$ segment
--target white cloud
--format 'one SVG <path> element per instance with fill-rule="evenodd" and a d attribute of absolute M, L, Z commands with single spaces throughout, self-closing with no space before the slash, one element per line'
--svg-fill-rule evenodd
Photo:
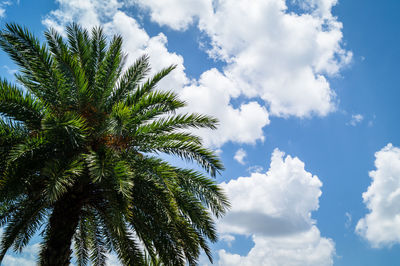
<path fill-rule="evenodd" d="M 354 126 L 358 125 L 359 124 L 363 121 L 364 118 L 363 115 L 359 114 L 355 114 L 354 116 L 353 114 L 349 123 L 349 125 Z"/>
<path fill-rule="evenodd" d="M 245 164 L 244 159 L 247 155 L 246 151 L 244 149 L 240 148 L 241 149 L 237 150 L 234 156 L 234 159 L 238 162 L 243 165 Z"/>
<path fill-rule="evenodd" d="M 369 175 L 372 179 L 371 184 L 366 192 L 363 193 L 363 199 L 369 211 L 364 218 L 360 219 L 356 227 L 356 232 L 370 243 L 374 247 L 392 246 L 394 244 L 400 243 L 400 154 L 400 149 L 389 144 L 381 150 L 375 153 L 376 158 L 375 163 L 376 170 L 370 172 Z"/>
<path fill-rule="evenodd" d="M 224 250 L 219 251 L 219 265 L 332 265 L 335 252 L 334 243 L 331 239 L 321 237 L 320 232 L 311 216 L 311 212 L 318 210 L 322 184 L 318 177 L 304 170 L 304 163 L 296 157 L 286 156 L 284 159 L 284 153 L 276 149 L 272 155 L 270 169 L 265 173 L 252 173 L 250 177 L 243 177 L 221 184 L 227 193 L 232 203 L 232 208 L 226 216 L 218 224 L 218 229 L 221 234 L 230 234 L 251 235 L 255 245 L 246 256 L 240 256 L 236 254 L 232 254 Z"/>
<path fill-rule="evenodd" d="M 332 257 L 334 253 L 334 243 L 329 239 L 321 237 L 318 228 L 314 226 L 307 231 L 290 236 L 272 237 L 252 236 L 255 245 L 250 251 L 247 256 L 241 256 L 237 254 L 231 254 L 223 250 L 219 250 L 219 260 L 218 265 L 223 266 L 251 266 L 255 265 L 276 266 L 284 265 L 287 266 L 302 266 L 306 265 L 313 266 L 324 266 L 333 265 Z"/>
<path fill-rule="evenodd" d="M 232 243 L 235 239 L 235 236 L 228 234 L 224 234 L 220 236 L 220 240 L 221 240 L 227 243 L 228 247 L 231 247 Z"/>
<path fill-rule="evenodd" d="M 349 63 L 352 57 L 352 53 L 345 50 L 342 44 L 342 24 L 331 13 L 332 6 L 336 4 L 337 0 L 317 0 L 297 1 L 305 11 L 302 15 L 287 11 L 285 0 L 251 1 L 246 2 L 233 0 L 212 1 L 208 0 L 197 1 L 202 7 L 194 13 L 192 6 L 180 5 L 181 1 L 157 1 L 156 5 L 152 1 L 136 0 L 143 6 L 148 7 L 152 19 L 162 25 L 167 25 L 174 29 L 185 29 L 192 21 L 193 17 L 198 18 L 198 27 L 210 37 L 211 43 L 210 56 L 228 63 L 222 74 L 232 81 L 241 93 L 249 97 L 262 97 L 271 114 L 278 116 L 290 116 L 306 117 L 313 114 L 323 116 L 335 109 L 335 93 L 330 87 L 327 76 L 337 75 L 342 68 Z M 179 15 L 182 9 L 186 9 L 187 16 L 175 16 L 175 12 L 170 12 L 174 7 Z"/>
<path fill-rule="evenodd" d="M 59 4 L 59 8 L 50 12 L 42 21 L 43 24 L 49 27 L 53 27 L 57 30 L 61 32 L 64 30 L 64 26 L 69 23 L 74 22 L 78 22 L 83 26 L 87 28 L 91 28 L 99 25 L 106 22 L 111 16 L 117 12 L 117 10 L 123 5 L 117 0 L 55 0 Z"/>
<path fill-rule="evenodd" d="M 198 133 L 205 141 L 206 145 L 216 146 L 220 146 L 224 143 L 231 141 L 242 143 L 254 143 L 258 140 L 263 141 L 264 139 L 262 128 L 270 123 L 267 109 L 254 101 L 241 103 L 240 108 L 235 108 L 230 104 L 231 99 L 239 96 L 240 91 L 231 80 L 227 78 L 218 70 L 214 68 L 203 73 L 199 80 L 183 88 L 180 94 L 184 100 L 189 104 L 187 110 L 212 115 L 220 120 L 220 123 L 217 131 L 213 132 L 209 130 L 199 130 Z"/>
<path fill-rule="evenodd" d="M 150 15 L 152 20 L 162 25 L 167 25 L 173 29 L 178 30 L 185 30 L 191 24 L 192 24 L 195 17 L 199 17 L 201 14 L 210 12 L 212 9 L 212 5 L 211 1 L 204 1 L 182 0 L 165 0 L 161 1 L 155 0 L 132 0 L 130 1 L 126 1 L 132 4 L 139 4 L 143 8 L 150 10 Z"/>
<path fill-rule="evenodd" d="M 36 264 L 35 260 L 23 258 L 24 257 L 17 257 L 9 255 L 6 255 L 3 260 L 2 263 L 2 265 L 7 266 L 22 266 L 20 265 L 29 266 L 35 266 Z"/>
<path fill-rule="evenodd" d="M 7 266 L 22 266 L 20 265 L 29 266 L 33 266 L 37 264 L 36 262 L 36 258 L 40 248 L 40 244 L 36 242 L 36 244 L 26 246 L 21 254 L 8 254 L 4 256 L 2 263 L 2 265 Z"/>

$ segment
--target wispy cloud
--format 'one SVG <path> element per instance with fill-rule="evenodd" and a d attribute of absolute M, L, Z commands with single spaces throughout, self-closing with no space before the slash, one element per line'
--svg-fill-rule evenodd
<path fill-rule="evenodd" d="M 346 212 L 345 215 L 346 218 L 345 225 L 346 228 L 349 229 L 352 223 L 352 215 L 348 212 Z"/>
<path fill-rule="evenodd" d="M 6 7 L 9 6 L 13 5 L 14 3 L 19 4 L 19 0 L 15 1 L 4 1 L 0 2 L 0 18 L 4 18 L 6 15 Z"/>
<path fill-rule="evenodd" d="M 364 116 L 360 114 L 355 114 L 353 115 L 352 115 L 351 119 L 348 124 L 348 125 L 355 126 L 356 126 L 362 122 L 364 118 Z"/>
<path fill-rule="evenodd" d="M 5 65 L 2 67 L 5 68 L 8 74 L 13 75 L 19 70 L 16 69 L 11 69 L 9 66 Z"/>

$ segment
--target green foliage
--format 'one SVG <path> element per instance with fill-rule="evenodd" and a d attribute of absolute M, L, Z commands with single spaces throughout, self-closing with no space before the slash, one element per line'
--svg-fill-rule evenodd
<path fill-rule="evenodd" d="M 72 240 L 78 265 L 105 265 L 107 252 L 115 252 L 122 263 L 128 265 L 195 265 L 202 249 L 212 259 L 208 243 L 218 240 L 213 217 L 221 217 L 230 205 L 222 189 L 204 173 L 176 167 L 157 157 L 159 153 L 171 154 L 200 165 L 206 173 L 214 176 L 224 168 L 216 154 L 202 145 L 202 140 L 189 131 L 194 128 L 216 129 L 217 119 L 205 115 L 175 112 L 186 104 L 173 92 L 157 91 L 157 84 L 176 67 L 172 65 L 149 77 L 149 58 L 144 54 L 132 66 L 125 68 L 121 36 L 114 36 L 109 43 L 101 28 L 93 28 L 90 33 L 77 24 L 67 26 L 65 39 L 52 28 L 45 32 L 47 43 L 43 44 L 25 28 L 15 24 L 7 24 L 0 34 L 0 45 L 20 68 L 16 78 L 22 88 L 3 80 L 0 85 L 0 226 L 5 228 L 0 245 L 0 263 L 9 248 L 20 251 L 28 244 L 31 237 L 41 230 L 43 238 L 39 259 L 40 265 L 68 265 L 71 255 L 70 245 Z"/>

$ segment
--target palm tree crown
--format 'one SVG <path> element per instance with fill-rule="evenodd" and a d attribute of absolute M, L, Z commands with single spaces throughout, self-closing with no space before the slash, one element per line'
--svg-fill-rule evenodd
<path fill-rule="evenodd" d="M 66 27 L 67 39 L 52 29 L 45 32 L 47 44 L 42 44 L 27 29 L 15 24 L 7 24 L 0 34 L 0 45 L 19 67 L 19 71 L 15 76 L 18 86 L 4 80 L 0 82 L 0 224 L 4 229 L 0 245 L 0 263 L 10 246 L 16 251 L 21 251 L 38 231 L 43 237 L 38 260 L 40 265 L 70 265 L 73 245 L 78 265 L 85 265 L 90 261 L 95 265 L 105 265 L 106 253 L 114 251 L 124 265 L 144 265 L 149 257 L 166 265 L 195 265 L 202 249 L 212 261 L 208 241 L 218 240 L 212 215 L 218 218 L 224 214 L 229 206 L 227 198 L 215 182 L 202 172 L 175 167 L 158 157 L 159 153 L 171 154 L 198 163 L 211 177 L 224 168 L 215 153 L 203 146 L 200 138 L 186 130 L 192 128 L 215 128 L 216 119 L 200 114 L 178 114 L 174 112 L 185 105 L 174 92 L 155 90 L 157 83 L 173 70 L 173 65 L 146 79 L 150 69 L 147 56 L 142 56 L 130 67 L 124 68 L 125 56 L 122 51 L 122 38 L 116 34 L 109 42 L 100 27 L 93 28 L 91 33 L 74 23 Z"/>

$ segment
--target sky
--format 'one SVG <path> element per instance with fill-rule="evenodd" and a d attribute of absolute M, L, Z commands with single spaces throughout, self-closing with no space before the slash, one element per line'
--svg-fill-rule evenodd
<path fill-rule="evenodd" d="M 163 0 L 65 0 L 47 1 L 9 0 L 0 2 L 0 24 L 15 22 L 25 25 L 43 40 L 43 32 L 50 26 L 62 33 L 66 24 L 75 21 L 88 28 L 101 24 L 109 35 L 120 34 L 124 37 L 124 50 L 129 54 L 128 65 L 145 52 L 149 55 L 154 72 L 171 64 L 177 64 L 176 70 L 160 84 L 160 89 L 175 90 L 188 104 L 185 111 L 205 113 L 217 117 L 221 124 L 216 131 L 197 131 L 208 146 L 219 153 L 226 169 L 217 179 L 231 200 L 232 208 L 224 218 L 217 221 L 220 240 L 212 246 L 216 265 L 330 265 L 353 266 L 398 265 L 400 260 L 400 138 L 399 109 L 400 30 L 398 16 L 400 1 L 345 0 Z M 3 265 L 33 265 L 40 240 L 37 236 L 21 254 L 8 253 L 3 261 Z M 11 81 L 17 68 L 2 51 L 0 57 L 0 76 Z M 115 256 L 110 255 L 109 265 L 117 265 Z M 200 265 L 210 265 L 203 255 Z"/>

